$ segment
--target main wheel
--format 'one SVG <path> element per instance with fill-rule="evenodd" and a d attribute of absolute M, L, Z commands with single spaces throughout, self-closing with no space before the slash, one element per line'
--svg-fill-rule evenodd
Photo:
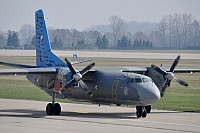
<path fill-rule="evenodd" d="M 141 106 L 136 106 L 136 112 L 137 118 L 141 118 L 142 116 L 143 111 L 143 107 Z"/>
<path fill-rule="evenodd" d="M 61 111 L 61 107 L 59 103 L 55 103 L 54 106 L 54 115 L 60 115 Z"/>
<path fill-rule="evenodd" d="M 121 104 L 116 104 L 116 106 L 121 106 Z"/>
<path fill-rule="evenodd" d="M 151 112 L 151 105 L 147 105 L 149 106 L 145 106 L 145 108 L 148 114 L 149 113 Z"/>
<path fill-rule="evenodd" d="M 49 115 L 53 115 L 54 113 L 54 108 L 52 103 L 48 103 L 46 107 L 46 114 Z"/>
<path fill-rule="evenodd" d="M 147 112 L 146 109 L 143 109 L 142 117 L 145 118 L 147 116 Z"/>

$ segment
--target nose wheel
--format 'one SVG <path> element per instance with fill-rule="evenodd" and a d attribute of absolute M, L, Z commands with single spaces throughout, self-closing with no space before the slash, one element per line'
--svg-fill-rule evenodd
<path fill-rule="evenodd" d="M 140 117 L 145 118 L 147 115 L 147 109 L 146 111 L 145 107 L 141 106 L 136 106 L 136 112 L 137 118 L 142 118 Z"/>

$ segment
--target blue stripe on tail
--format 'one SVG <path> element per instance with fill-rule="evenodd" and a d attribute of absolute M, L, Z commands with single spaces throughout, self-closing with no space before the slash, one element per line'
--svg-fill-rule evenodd
<path fill-rule="evenodd" d="M 45 22 L 43 12 L 42 10 L 39 10 L 35 12 L 35 18 L 36 36 L 36 63 L 37 67 L 67 67 L 67 64 L 66 64 L 55 55 L 52 53 L 47 31 Z"/>

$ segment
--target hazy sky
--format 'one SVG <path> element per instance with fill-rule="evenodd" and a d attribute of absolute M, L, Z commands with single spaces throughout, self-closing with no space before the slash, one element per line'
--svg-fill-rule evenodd
<path fill-rule="evenodd" d="M 120 17 L 124 20 L 128 22 L 133 20 L 140 21 L 144 21 L 159 22 L 163 15 L 178 13 L 189 13 L 193 15 L 196 19 L 200 21 L 200 0 L 0 0 L 0 30 L 7 31 L 8 29 L 18 31 L 23 24 L 29 24 L 34 25 L 34 15 L 35 11 L 39 9 L 43 9 L 46 18 L 49 18 L 46 20 L 47 26 L 53 27 L 69 29 L 74 28 L 78 30 L 83 30 L 88 27 L 92 25 L 101 24 L 109 24 L 109 16 L 116 15 Z"/>

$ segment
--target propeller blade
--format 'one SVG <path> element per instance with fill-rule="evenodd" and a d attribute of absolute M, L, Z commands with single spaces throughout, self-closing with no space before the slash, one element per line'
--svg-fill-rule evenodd
<path fill-rule="evenodd" d="M 79 84 L 81 85 L 81 89 L 82 87 L 87 93 L 88 94 L 91 96 L 92 96 L 92 92 L 91 92 L 86 84 L 81 80 L 80 79 Z"/>
<path fill-rule="evenodd" d="M 86 74 L 95 64 L 94 62 L 92 63 L 86 67 L 80 72 L 82 76 Z"/>
<path fill-rule="evenodd" d="M 95 64 L 96 63 L 93 63 L 84 68 L 80 73 L 77 71 L 75 69 L 67 58 L 65 58 L 65 60 L 70 70 L 72 71 L 73 77 L 71 80 L 66 83 L 67 84 L 71 83 L 72 81 L 76 81 L 80 84 L 81 88 L 83 88 L 86 92 L 88 94 L 91 96 L 92 96 L 92 92 L 91 92 L 86 84 L 81 80 L 83 75 L 87 73 Z"/>
<path fill-rule="evenodd" d="M 164 76 L 168 73 L 167 72 L 160 68 L 152 64 L 151 67 L 158 72 Z"/>
<path fill-rule="evenodd" d="M 179 84 L 184 86 L 187 87 L 188 87 L 188 85 L 185 81 L 178 79 L 175 77 L 174 76 L 174 80 L 178 82 Z"/>
<path fill-rule="evenodd" d="M 71 83 L 74 79 L 73 77 L 71 80 L 66 83 L 66 85 Z"/>
<path fill-rule="evenodd" d="M 66 62 L 69 68 L 72 72 L 74 75 L 76 72 L 76 70 L 75 69 L 67 58 L 65 58 L 65 62 Z"/>
<path fill-rule="evenodd" d="M 81 88 L 82 88 L 86 91 L 88 91 L 88 88 L 86 84 L 81 80 L 79 81 Z"/>
<path fill-rule="evenodd" d="M 180 56 L 178 56 L 174 61 L 170 69 L 170 72 L 174 72 L 175 67 L 176 67 L 180 59 Z"/>
<path fill-rule="evenodd" d="M 163 85 L 161 92 L 161 97 L 163 97 L 165 93 L 167 87 L 170 81 L 166 79 Z"/>

